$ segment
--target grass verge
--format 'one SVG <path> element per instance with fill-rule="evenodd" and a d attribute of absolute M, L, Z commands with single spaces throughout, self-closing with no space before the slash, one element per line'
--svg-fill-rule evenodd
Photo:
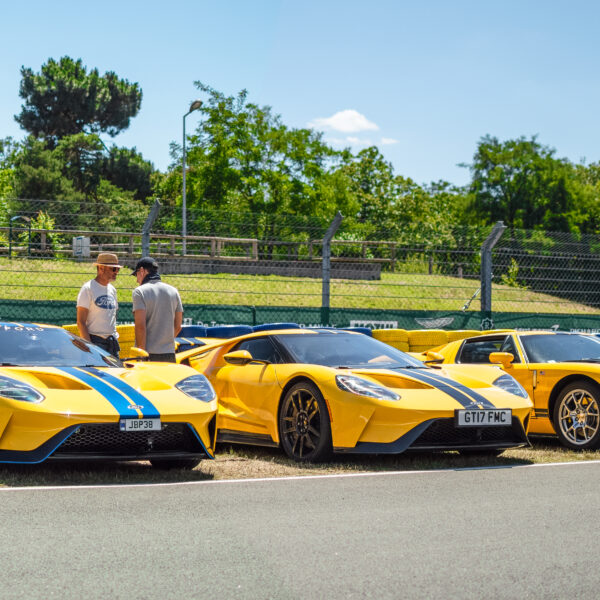
<path fill-rule="evenodd" d="M 241 446 L 219 446 L 215 461 L 205 460 L 193 471 L 177 470 L 163 471 L 152 468 L 147 462 L 115 463 L 48 463 L 37 465 L 0 465 L 0 487 L 94 485 L 123 485 L 131 484 L 188 482 L 213 480 L 251 479 L 318 475 L 471 468 L 476 467 L 508 467 L 520 465 L 578 461 L 600 460 L 600 451 L 575 452 L 564 448 L 553 438 L 538 438 L 533 440 L 533 447 L 510 450 L 495 458 L 461 455 L 456 452 L 424 453 L 409 453 L 397 455 L 375 456 L 348 455 L 336 456 L 329 463 L 300 465 L 290 460 L 278 449 L 261 448 Z"/>
<path fill-rule="evenodd" d="M 344 308 L 414 310 L 459 310 L 480 287 L 477 280 L 435 274 L 397 273 L 381 273 L 381 279 L 376 281 L 344 280 L 333 280 L 330 289 L 332 308 Z M 322 283 L 320 279 L 266 275 L 233 275 L 224 273 L 211 275 L 193 274 L 164 276 L 164 280 L 178 288 L 185 304 L 221 304 L 225 305 L 309 307 L 320 306 L 322 295 Z M 95 267 L 90 263 L 78 263 L 69 261 L 12 259 L 2 258 L 0 262 L 0 296 L 4 299 L 33 300 L 62 300 L 75 302 L 79 289 L 84 282 L 95 276 Z M 573 314 L 597 314 L 600 310 L 549 295 L 504 285 L 492 284 L 493 300 L 495 309 L 510 312 L 566 313 Z M 115 282 L 119 302 L 130 302 L 135 282 L 129 275 L 129 269 L 123 269 Z M 473 305 L 472 310 L 480 308 L 478 299 Z"/>

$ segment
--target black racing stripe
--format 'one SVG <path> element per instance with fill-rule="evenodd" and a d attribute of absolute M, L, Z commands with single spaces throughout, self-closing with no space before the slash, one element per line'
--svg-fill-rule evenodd
<path fill-rule="evenodd" d="M 472 407 L 473 403 L 481 404 L 483 408 L 496 408 L 496 406 L 489 400 L 474 390 L 452 379 L 447 378 L 432 372 L 425 373 L 422 373 L 423 376 L 440 384 L 451 387 L 457 391 L 465 395 L 469 400 L 468 406 Z"/>
<path fill-rule="evenodd" d="M 466 408 L 473 408 L 474 399 L 457 388 L 458 384 L 452 380 L 444 378 L 437 378 L 431 377 L 429 373 L 417 372 L 414 370 L 408 370 L 401 370 L 407 375 L 425 383 L 429 384 L 450 396 Z M 485 399 L 486 407 L 490 407 L 490 402 Z"/>
<path fill-rule="evenodd" d="M 471 388 L 468 387 L 456 381 L 442 376 L 436 373 L 428 372 L 427 375 L 439 381 L 443 382 L 452 386 L 459 390 L 471 398 L 478 404 L 482 404 L 484 408 L 497 408 L 491 401 Z"/>

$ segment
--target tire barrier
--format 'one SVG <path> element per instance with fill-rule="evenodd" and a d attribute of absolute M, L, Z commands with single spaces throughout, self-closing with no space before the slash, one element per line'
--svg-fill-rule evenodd
<path fill-rule="evenodd" d="M 407 331 L 403 329 L 374 329 L 372 332 L 372 337 L 400 350 L 406 352 L 410 350 Z"/>
<path fill-rule="evenodd" d="M 341 329 L 363 333 L 368 335 L 404 352 L 420 353 L 456 340 L 483 335 L 512 332 L 512 329 L 498 329 L 485 331 L 473 330 L 439 330 L 371 329 L 364 327 L 349 327 Z M 202 343 L 200 338 L 229 338 L 253 332 L 298 328 L 298 323 L 265 323 L 254 327 L 247 325 L 224 325 L 208 327 L 196 325 L 183 326 L 178 339 L 178 350 L 191 348 Z M 133 324 L 117 325 L 121 350 L 120 354 L 121 358 L 127 358 L 130 349 L 135 345 L 135 333 Z M 79 332 L 76 324 L 62 325 L 66 330 L 78 336 Z"/>

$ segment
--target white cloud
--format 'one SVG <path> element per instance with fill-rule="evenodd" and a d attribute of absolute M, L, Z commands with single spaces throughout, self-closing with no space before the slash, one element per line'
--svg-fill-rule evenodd
<path fill-rule="evenodd" d="M 374 145 L 372 140 L 368 139 L 362 139 L 355 136 L 348 136 L 345 138 L 334 138 L 328 137 L 324 140 L 332 145 L 344 147 L 351 146 L 369 146 Z"/>
<path fill-rule="evenodd" d="M 378 130 L 379 128 L 376 124 L 370 121 L 363 115 L 357 111 L 352 109 L 346 109 L 338 112 L 327 118 L 318 118 L 308 124 L 311 127 L 321 129 L 328 129 L 346 133 L 353 133 L 370 130 Z"/>
<path fill-rule="evenodd" d="M 395 139 L 391 138 L 382 137 L 380 143 L 383 145 L 391 145 L 399 143 L 399 141 Z"/>

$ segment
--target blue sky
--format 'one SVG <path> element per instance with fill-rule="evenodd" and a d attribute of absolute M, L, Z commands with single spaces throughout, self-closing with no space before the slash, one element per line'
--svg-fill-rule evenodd
<path fill-rule="evenodd" d="M 321 0 L 121 1 L 88 2 L 31 0 L 3 4 L 0 43 L 0 137 L 22 138 L 24 134 L 14 120 L 22 102 L 18 95 L 21 65 L 37 71 L 48 58 L 79 57 L 88 67 L 115 71 L 120 77 L 139 83 L 143 91 L 142 109 L 127 131 L 107 142 L 138 149 L 161 170 L 168 168 L 170 141 L 181 142 L 183 114 L 198 94 L 193 82 L 199 80 L 229 95 L 247 88 L 250 101 L 273 107 L 288 127 L 315 127 L 335 146 L 350 146 L 355 152 L 371 143 L 378 145 L 397 173 L 423 183 L 443 179 L 462 186 L 469 181 L 469 171 L 456 165 L 471 161 L 478 140 L 488 133 L 501 139 L 537 135 L 540 142 L 556 149 L 557 155 L 575 161 L 600 161 L 600 100 L 598 31 L 600 3 L 578 0 L 466 1 Z M 199 112 L 186 118 L 188 133 L 196 127 Z"/>

